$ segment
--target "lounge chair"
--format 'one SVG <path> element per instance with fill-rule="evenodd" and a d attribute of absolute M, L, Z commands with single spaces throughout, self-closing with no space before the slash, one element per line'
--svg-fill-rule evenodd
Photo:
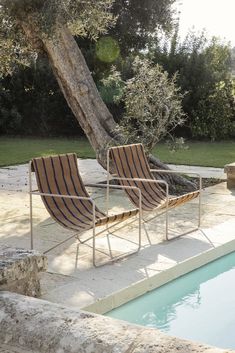
<path fill-rule="evenodd" d="M 195 174 L 199 179 L 199 189 L 195 191 L 178 196 L 170 197 L 168 184 L 162 180 L 156 180 L 151 172 L 164 173 L 186 173 L 179 171 L 154 169 L 150 169 L 142 144 L 132 144 L 123 146 L 113 147 L 108 150 L 107 157 L 107 169 L 108 173 L 107 188 L 107 200 L 109 196 L 110 174 L 110 164 L 111 160 L 116 173 L 113 178 L 118 179 L 121 186 L 134 186 L 141 190 L 142 201 L 141 203 L 143 212 L 149 212 L 161 210 L 164 210 L 166 219 L 166 240 L 169 240 L 168 221 L 168 210 L 184 204 L 198 197 L 199 201 L 198 206 L 198 228 L 200 227 L 201 213 L 201 196 L 202 182 L 199 174 L 190 172 L 190 174 Z M 125 191 L 131 202 L 136 206 L 139 202 L 139 195 L 136 190 L 126 189 Z M 183 235 L 181 234 L 173 238 Z M 187 234 L 190 232 L 184 233 Z"/>
<path fill-rule="evenodd" d="M 75 236 L 81 243 L 85 243 L 92 238 L 93 256 L 93 262 L 94 266 L 98 266 L 95 259 L 96 249 L 96 236 L 106 231 L 120 223 L 132 217 L 139 215 L 139 232 L 138 245 L 137 249 L 129 253 L 119 256 L 118 258 L 126 256 L 139 250 L 141 246 L 141 225 L 139 208 L 138 206 L 134 209 L 106 217 L 105 213 L 98 209 L 86 190 L 79 173 L 76 153 L 42 158 L 36 158 L 31 161 L 29 165 L 30 219 L 31 247 L 33 250 L 33 238 L 32 195 L 40 195 L 44 204 L 52 219 L 63 227 L 76 232 L 77 233 L 44 252 L 46 253 Z M 93 235 L 83 241 L 79 238 L 79 234 L 89 229 L 93 229 Z M 32 190 L 32 180 L 31 173 L 35 171 L 38 190 Z M 116 189 L 132 189 L 138 191 L 137 187 L 123 186 L 112 186 Z M 105 229 L 97 233 L 96 228 L 100 226 L 105 226 Z M 105 187 L 105 185 L 90 184 L 89 186 L 96 187 Z M 113 262 L 116 258 L 109 260 Z"/>

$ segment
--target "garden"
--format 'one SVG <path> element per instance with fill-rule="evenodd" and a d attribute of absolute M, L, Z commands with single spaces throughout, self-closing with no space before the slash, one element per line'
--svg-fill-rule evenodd
<path fill-rule="evenodd" d="M 234 322 L 235 214 L 235 108 L 235 51 L 230 42 L 201 30 L 189 29 L 185 36 L 180 35 L 180 2 L 174 0 L 0 0 L 0 278 L 0 352 L 7 353 L 126 353 L 227 352 L 234 348 Z"/>

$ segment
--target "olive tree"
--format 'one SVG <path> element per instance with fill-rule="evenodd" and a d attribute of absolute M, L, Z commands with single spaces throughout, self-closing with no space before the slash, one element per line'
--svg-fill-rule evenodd
<path fill-rule="evenodd" d="M 1 32 L 2 36 L 1 45 L 1 62 L 2 72 L 9 72 L 20 59 L 24 61 L 33 56 L 39 51 L 46 53 L 55 76 L 64 95 L 70 107 L 93 147 L 97 153 L 114 137 L 111 132 L 115 130 L 115 123 L 110 113 L 100 97 L 84 59 L 72 35 L 88 35 L 95 38 L 106 30 L 107 26 L 115 21 L 109 11 L 112 0 L 98 0 L 94 1 L 68 0 L 1 0 Z"/>
<path fill-rule="evenodd" d="M 38 51 L 46 53 L 55 76 L 68 104 L 90 142 L 101 164 L 105 166 L 105 148 L 113 140 L 118 143 L 123 141 L 122 136 L 117 134 L 116 124 L 111 114 L 102 100 L 98 92 L 83 56 L 73 36 L 89 36 L 94 39 L 98 37 L 100 33 L 104 33 L 108 27 L 115 23 L 115 19 L 110 11 L 113 0 L 0 0 L 1 12 L 0 16 L 1 50 L 0 56 L 2 73 L 9 72 L 14 68 L 14 64 L 20 61 L 26 62 L 29 57 L 34 57 Z"/>
<path fill-rule="evenodd" d="M 120 123 L 120 129 L 126 137 L 126 143 L 139 142 L 143 143 L 149 153 L 157 143 L 179 125 L 183 124 L 185 115 L 182 109 L 182 100 L 183 96 L 180 92 L 180 88 L 176 86 L 176 75 L 171 78 L 168 77 L 168 73 L 162 69 L 159 65 L 154 65 L 148 60 L 137 57 L 133 65 L 133 69 L 135 74 L 133 78 L 127 81 L 123 90 L 123 98 L 126 110 L 123 118 Z"/>

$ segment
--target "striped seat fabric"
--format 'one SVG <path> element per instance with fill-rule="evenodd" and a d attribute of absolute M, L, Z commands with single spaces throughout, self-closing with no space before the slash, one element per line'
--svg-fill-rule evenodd
<path fill-rule="evenodd" d="M 76 154 L 68 154 L 46 157 L 36 158 L 32 160 L 32 169 L 35 173 L 39 191 L 41 193 L 86 197 L 90 197 L 82 181 L 78 168 Z M 41 196 L 45 206 L 52 218 L 62 226 L 77 231 L 83 231 L 93 227 L 93 206 L 91 200 L 74 199 L 45 196 Z M 101 226 L 109 223 L 121 221 L 138 214 L 139 210 L 137 209 L 106 217 L 105 214 L 96 207 L 95 210 L 95 226 Z"/>
<path fill-rule="evenodd" d="M 155 179 L 151 172 L 142 144 L 134 144 L 130 145 L 120 146 L 110 148 L 109 153 L 110 158 L 113 162 L 118 178 L 145 179 L 149 179 L 146 181 L 128 180 L 120 180 L 121 185 L 126 186 L 133 186 L 137 187 L 141 190 L 142 200 L 142 209 L 145 211 L 151 211 L 158 208 L 164 208 L 166 205 L 166 194 L 164 186 L 152 182 L 148 180 L 155 180 Z M 195 198 L 199 195 L 200 191 L 195 191 L 176 197 L 169 198 L 168 203 L 168 207 L 171 208 L 181 205 Z M 137 208 L 139 204 L 139 196 L 138 191 L 125 189 L 125 191 L 132 202 Z"/>

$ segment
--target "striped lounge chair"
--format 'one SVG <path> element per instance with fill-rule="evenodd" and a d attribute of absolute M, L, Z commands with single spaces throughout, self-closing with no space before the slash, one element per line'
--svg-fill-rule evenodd
<path fill-rule="evenodd" d="M 66 154 L 48 157 L 36 158 L 31 161 L 29 166 L 30 208 L 31 247 L 33 250 L 33 229 L 32 206 L 32 195 L 40 195 L 44 204 L 52 219 L 62 226 L 75 232 L 77 232 L 62 242 L 46 251 L 45 253 L 53 249 L 73 237 L 77 237 L 82 244 L 91 239 L 93 240 L 93 265 L 97 266 L 95 257 L 96 251 L 95 247 L 96 243 L 96 236 L 108 230 L 119 223 L 139 214 L 139 206 L 134 209 L 117 214 L 108 216 L 96 207 L 94 202 L 89 195 L 79 173 L 76 154 Z M 81 241 L 77 235 L 89 229 L 93 229 L 93 234 L 88 239 Z M 36 173 L 36 178 L 38 190 L 32 190 L 32 172 Z M 139 231 L 138 248 L 133 253 L 139 251 L 141 244 L 141 222 L 139 217 Z M 104 225 L 104 229 L 97 233 L 96 228 Z M 89 186 L 100 187 L 105 187 L 105 185 L 90 184 Z M 123 189 L 122 186 L 112 186 L 117 189 Z M 136 187 L 124 187 L 126 189 L 136 189 Z M 130 253 L 119 256 L 119 258 L 129 255 Z M 109 261 L 114 261 L 118 257 L 115 257 Z"/>
<path fill-rule="evenodd" d="M 136 186 L 141 192 L 141 211 L 146 212 L 164 210 L 166 218 L 166 240 L 169 240 L 168 229 L 168 210 L 175 207 L 185 204 L 185 203 L 198 197 L 199 201 L 198 205 L 198 227 L 200 227 L 201 209 L 201 178 L 199 174 L 195 173 L 189 173 L 194 174 L 199 178 L 199 189 L 195 191 L 178 196 L 172 197 L 169 196 L 169 191 L 168 184 L 162 180 L 156 180 L 151 172 L 170 173 L 186 173 L 179 171 L 154 169 L 150 169 L 142 144 L 132 144 L 123 146 L 113 147 L 108 150 L 107 159 L 107 169 L 108 173 L 107 188 L 107 199 L 109 194 L 110 162 L 111 162 L 116 173 L 111 177 L 118 179 L 121 186 Z M 126 189 L 125 191 L 130 200 L 135 206 L 139 204 L 139 194 L 136 190 Z M 182 234 L 173 237 L 181 236 Z"/>

